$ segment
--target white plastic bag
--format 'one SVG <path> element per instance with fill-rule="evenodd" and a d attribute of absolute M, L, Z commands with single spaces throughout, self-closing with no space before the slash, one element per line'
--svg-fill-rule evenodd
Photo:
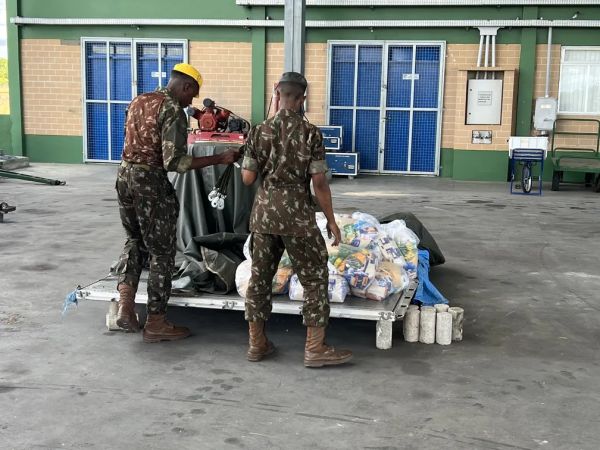
<path fill-rule="evenodd" d="M 251 275 L 251 260 L 246 260 L 241 263 L 237 268 L 235 278 L 236 286 L 238 293 L 241 297 L 245 298 L 249 282 Z"/>
<path fill-rule="evenodd" d="M 374 247 L 372 250 L 366 249 L 359 249 L 346 244 L 340 244 L 339 246 L 331 248 L 329 261 L 337 270 L 340 275 L 343 275 L 350 286 L 359 289 L 366 289 L 372 281 L 376 273 L 380 258 L 380 253 L 378 247 Z"/>
<path fill-rule="evenodd" d="M 246 260 L 251 260 L 250 243 L 252 235 L 250 234 L 245 242 L 243 249 L 243 253 Z"/>
<path fill-rule="evenodd" d="M 236 271 L 236 275 L 235 279 L 237 291 L 240 296 L 246 299 L 246 295 L 251 275 L 251 268 L 252 264 L 250 260 L 246 260 L 239 265 Z M 279 295 L 287 293 L 290 279 L 293 273 L 293 269 L 290 267 L 285 267 L 278 270 L 273 280 L 272 289 L 272 294 Z"/>
<path fill-rule="evenodd" d="M 329 302 L 338 303 L 343 303 L 349 292 L 349 287 L 347 281 L 341 275 L 333 274 L 329 274 L 328 295 Z M 290 280 L 289 295 L 291 300 L 302 301 L 304 300 L 304 290 L 299 280 L 298 276 L 295 273 Z"/>
<path fill-rule="evenodd" d="M 382 262 L 378 268 L 377 276 L 385 276 L 389 278 L 391 282 L 390 294 L 401 292 L 405 290 L 408 286 L 410 282 L 409 276 L 406 270 L 401 266 L 388 262 Z"/>
<path fill-rule="evenodd" d="M 381 252 L 383 261 L 391 262 L 400 266 L 403 267 L 407 264 L 395 240 L 384 233 L 381 233 L 377 241 L 378 246 Z"/>
<path fill-rule="evenodd" d="M 352 215 L 352 219 L 354 219 L 357 223 L 366 224 L 372 227 L 378 229 L 376 230 L 381 231 L 381 225 L 377 219 L 373 216 L 369 214 L 361 212 L 354 212 Z"/>
<path fill-rule="evenodd" d="M 407 227 L 405 222 L 402 220 L 395 220 L 387 224 L 383 224 L 382 228 L 385 233 L 395 241 L 406 262 L 405 268 L 410 272 L 416 273 L 418 262 L 418 249 L 419 239 L 415 233 Z"/>

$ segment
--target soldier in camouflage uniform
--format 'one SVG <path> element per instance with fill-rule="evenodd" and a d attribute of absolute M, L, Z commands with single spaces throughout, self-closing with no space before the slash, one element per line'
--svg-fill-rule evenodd
<path fill-rule="evenodd" d="M 187 154 L 187 119 L 183 109 L 192 103 L 192 98 L 197 97 L 202 81 L 200 73 L 193 67 L 187 64 L 177 64 L 166 88 L 138 96 L 129 105 L 125 127 L 126 131 L 124 148 L 116 184 L 121 220 L 128 237 L 120 257 L 118 287 L 120 295 L 117 324 L 128 331 L 139 331 L 139 325 L 134 311 L 135 299 L 143 263 L 142 252 L 147 251 L 150 258 L 150 271 L 148 281 L 148 316 L 143 335 L 144 342 L 181 339 L 190 335 L 190 329 L 175 326 L 166 320 L 167 303 L 170 296 L 176 246 L 176 228 L 179 206 L 174 189 L 167 177 L 169 171 L 183 172 L 217 164 L 230 164 L 239 158 L 239 152 L 231 150 L 219 155 L 195 158 Z"/>
<path fill-rule="evenodd" d="M 301 74 L 289 71 L 282 76 L 277 89 L 281 109 L 271 118 L 252 128 L 247 141 L 242 176 L 245 184 L 252 185 L 260 173 L 262 181 L 255 200 L 250 221 L 252 236 L 252 272 L 246 296 L 246 319 L 249 323 L 249 341 L 248 360 L 257 362 L 274 351 L 274 346 L 265 336 L 264 328 L 272 309 L 272 281 L 283 253 L 286 249 L 304 290 L 303 322 L 307 329 L 304 363 L 310 367 L 345 363 L 351 359 L 352 353 L 344 350 L 338 351 L 324 343 L 325 331 L 329 318 L 327 252 L 325 242 L 316 224 L 315 209 L 310 192 L 311 179 L 316 197 L 327 218 L 329 235 L 334 237 L 334 245 L 339 245 L 340 233 L 333 215 L 331 195 L 326 176 L 327 168 L 321 131 L 303 118 L 302 109 L 307 82 Z"/>

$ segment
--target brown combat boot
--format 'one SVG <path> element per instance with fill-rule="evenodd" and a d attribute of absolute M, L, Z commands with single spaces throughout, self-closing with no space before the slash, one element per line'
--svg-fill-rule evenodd
<path fill-rule="evenodd" d="M 321 367 L 327 365 L 337 365 L 346 363 L 352 359 L 352 352 L 347 350 L 337 350 L 333 347 L 324 343 L 325 335 L 325 327 L 307 327 L 307 335 L 304 358 L 304 363 L 305 367 Z"/>
<path fill-rule="evenodd" d="M 162 341 L 170 341 L 183 339 L 191 335 L 191 331 L 186 327 L 176 326 L 166 320 L 166 313 L 160 314 L 148 314 L 146 323 L 143 332 L 143 341 L 147 343 L 154 343 Z"/>
<path fill-rule="evenodd" d="M 265 332 L 265 322 L 262 320 L 257 320 L 253 322 L 249 322 L 249 346 L 247 354 L 247 359 L 253 362 L 257 362 L 261 360 L 265 357 L 273 353 L 275 349 L 274 345 L 267 338 Z"/>
<path fill-rule="evenodd" d="M 128 332 L 138 332 L 140 328 L 136 313 L 135 312 L 135 298 L 136 292 L 134 288 L 125 284 L 121 284 L 118 289 L 120 296 L 118 304 L 118 310 L 116 323 L 119 327 Z"/>

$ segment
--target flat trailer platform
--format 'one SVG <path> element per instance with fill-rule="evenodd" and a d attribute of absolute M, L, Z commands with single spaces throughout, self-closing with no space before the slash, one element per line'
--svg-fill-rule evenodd
<path fill-rule="evenodd" d="M 376 321 L 376 346 L 380 349 L 388 349 L 392 347 L 393 323 L 402 319 L 417 290 L 418 282 L 414 279 L 403 293 L 393 295 L 380 302 L 348 296 L 343 303 L 330 303 L 330 317 L 364 320 Z M 236 293 L 221 295 L 202 293 L 174 293 L 169 300 L 169 305 L 176 306 L 239 311 L 245 311 L 245 300 Z M 109 309 L 106 319 L 108 328 L 112 330 L 118 329 L 116 322 L 117 303 L 119 294 L 116 289 L 117 283 L 117 277 L 109 276 L 77 290 L 77 301 L 89 300 L 110 302 Z M 290 300 L 287 296 L 274 296 L 272 313 L 301 315 L 302 302 Z M 145 272 L 140 281 L 135 303 L 146 304 L 147 298 L 146 290 L 147 286 Z"/>

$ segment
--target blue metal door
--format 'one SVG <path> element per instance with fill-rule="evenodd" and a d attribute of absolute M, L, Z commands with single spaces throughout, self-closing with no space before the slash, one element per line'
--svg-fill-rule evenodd
<path fill-rule="evenodd" d="M 134 96 L 166 85 L 173 66 L 188 59 L 185 41 L 176 42 L 136 41 L 128 39 L 118 40 L 83 39 L 82 43 L 84 63 L 84 108 L 85 128 L 84 137 L 86 161 L 116 162 L 120 161 L 123 148 L 125 119 L 127 107 Z"/>
<path fill-rule="evenodd" d="M 381 108 L 382 45 L 350 45 L 333 45 L 331 55 L 331 83 L 329 117 L 329 124 L 334 125 L 341 125 L 343 129 L 343 151 L 358 151 L 360 160 L 360 167 L 362 171 L 377 171 L 379 163 L 379 128 Z"/>
<path fill-rule="evenodd" d="M 184 62 L 185 58 L 184 43 L 142 42 L 136 42 L 137 84 L 137 94 L 152 91 L 159 87 L 164 87 L 168 82 L 171 71 L 176 64 Z"/>
<path fill-rule="evenodd" d="M 440 104 L 441 78 L 443 67 L 443 44 L 399 43 L 383 43 L 334 43 L 330 48 L 329 124 L 342 126 L 344 130 L 343 150 L 358 152 L 360 160 L 360 171 L 368 172 L 437 174 L 439 165 Z"/>
<path fill-rule="evenodd" d="M 123 41 L 85 41 L 84 46 L 85 77 L 84 113 L 85 121 L 85 155 L 87 161 L 117 161 L 121 158 L 124 136 L 124 122 L 126 108 L 132 97 L 132 54 L 131 42 Z"/>
<path fill-rule="evenodd" d="M 386 90 L 386 103 L 384 116 L 385 128 L 383 143 L 383 172 L 400 173 L 437 174 L 439 169 L 440 97 L 440 85 L 442 66 L 442 44 L 408 44 L 406 45 L 386 45 L 387 66 L 385 86 Z"/>

